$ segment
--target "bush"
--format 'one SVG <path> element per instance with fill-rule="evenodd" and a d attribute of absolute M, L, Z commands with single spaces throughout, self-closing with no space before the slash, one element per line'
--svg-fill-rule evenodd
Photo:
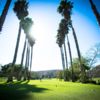
<path fill-rule="evenodd" d="M 83 83 L 88 83 L 89 81 L 89 77 L 85 74 L 80 74 L 80 78 L 79 81 Z"/>
<path fill-rule="evenodd" d="M 94 80 L 89 80 L 89 83 L 96 84 L 96 81 Z"/>
<path fill-rule="evenodd" d="M 97 84 L 100 85 L 100 81 L 99 79 Z"/>

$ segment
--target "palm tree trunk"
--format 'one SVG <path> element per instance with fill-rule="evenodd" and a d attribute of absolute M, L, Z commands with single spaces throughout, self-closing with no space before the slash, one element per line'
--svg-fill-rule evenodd
<path fill-rule="evenodd" d="M 17 39 L 15 51 L 12 64 L 12 68 L 11 73 L 8 77 L 7 83 L 8 82 L 13 81 L 13 76 L 14 66 L 16 61 L 18 49 L 20 40 L 21 32 L 21 24 L 19 24 L 19 30 Z"/>
<path fill-rule="evenodd" d="M 72 73 L 72 82 L 74 82 L 74 74 L 72 61 L 72 56 L 70 44 L 69 39 L 67 34 L 67 40 L 69 52 L 70 59 L 70 63 L 72 70 L 71 69 Z"/>
<path fill-rule="evenodd" d="M 30 75 L 29 71 L 30 63 L 30 46 L 29 44 L 28 51 L 28 68 L 27 75 L 27 79 L 30 80 Z"/>
<path fill-rule="evenodd" d="M 18 81 L 22 80 L 21 79 L 23 66 L 23 62 L 25 54 L 26 44 L 26 38 L 25 40 L 23 49 L 21 61 L 21 66 L 20 64 L 21 68 L 21 69 L 19 73 Z"/>
<path fill-rule="evenodd" d="M 12 65 L 14 65 L 16 61 L 18 50 L 20 40 L 21 32 L 21 25 L 20 23 L 19 30 L 17 40 L 15 51 L 13 59 Z"/>
<path fill-rule="evenodd" d="M 64 75 L 64 81 L 66 81 L 66 77 L 65 70 L 65 61 L 63 51 L 62 47 L 60 47 L 61 56 L 63 69 Z"/>
<path fill-rule="evenodd" d="M 64 48 L 65 54 L 66 66 L 67 71 L 68 69 L 68 61 L 67 57 L 66 46 L 65 41 L 64 43 Z"/>
<path fill-rule="evenodd" d="M 33 46 L 31 46 L 31 54 L 30 65 L 30 79 L 31 77 L 31 73 L 32 63 L 33 51 Z"/>
<path fill-rule="evenodd" d="M 25 53 L 26 45 L 26 40 L 25 38 L 24 46 L 22 54 L 21 64 L 21 68 L 23 66 L 23 62 Z"/>
<path fill-rule="evenodd" d="M 29 46 L 27 42 L 26 61 L 25 60 L 24 81 L 27 80 L 27 76 L 28 76 L 28 63 L 29 61 L 28 61 L 29 59 L 28 59 L 29 57 L 28 56 L 29 56 Z M 28 42 L 28 41 L 27 41 Z"/>
<path fill-rule="evenodd" d="M 2 27 L 4 23 L 8 10 L 12 0 L 7 0 L 4 8 L 0 17 L 0 31 L 2 31 Z"/>
<path fill-rule="evenodd" d="M 98 12 L 96 7 L 92 0 L 89 0 L 90 2 L 91 7 L 97 20 L 100 27 L 100 16 L 99 12 Z"/>
<path fill-rule="evenodd" d="M 71 23 L 71 26 L 74 38 L 76 46 L 78 57 L 80 65 L 81 71 L 81 82 L 85 82 L 85 78 L 86 80 L 85 76 L 86 76 L 84 65 L 83 67 L 81 60 L 81 55 L 78 42 L 77 38 L 73 25 Z"/>

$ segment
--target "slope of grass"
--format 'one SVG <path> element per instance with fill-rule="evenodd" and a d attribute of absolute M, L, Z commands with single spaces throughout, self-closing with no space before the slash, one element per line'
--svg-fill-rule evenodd
<path fill-rule="evenodd" d="M 15 82 L 10 84 L 6 84 L 2 83 L 0 85 L 0 100 L 100 100 L 100 87 L 99 85 L 87 84 L 75 83 L 69 82 L 65 82 L 54 79 L 50 79 L 52 80 L 41 80 L 43 81 L 37 80 L 32 80 L 29 82 Z"/>

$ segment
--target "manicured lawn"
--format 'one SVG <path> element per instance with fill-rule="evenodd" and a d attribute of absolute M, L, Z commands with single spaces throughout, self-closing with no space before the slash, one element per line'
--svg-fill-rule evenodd
<path fill-rule="evenodd" d="M 55 79 L 50 79 L 52 80 L 42 80 L 40 83 L 40 80 L 32 80 L 29 82 L 25 81 L 27 82 L 16 82 L 9 84 L 1 83 L 0 86 L 0 100 L 100 100 L 100 85 L 86 84 L 77 83 L 67 82 L 60 81 Z"/>

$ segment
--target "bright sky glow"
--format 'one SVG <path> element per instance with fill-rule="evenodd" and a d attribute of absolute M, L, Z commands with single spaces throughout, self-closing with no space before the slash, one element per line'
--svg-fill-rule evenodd
<path fill-rule="evenodd" d="M 33 59 L 32 70 L 41 70 L 58 69 L 62 69 L 62 66 L 60 52 L 58 45 L 56 43 L 56 37 L 59 21 L 60 23 L 61 18 L 62 18 L 60 14 L 57 13 L 57 8 L 59 4 L 59 0 L 55 0 L 55 2 L 50 2 L 53 0 L 29 0 L 29 17 L 31 17 L 33 19 L 34 23 L 33 27 L 31 31 L 32 36 L 35 38 L 36 42 L 33 48 Z M 72 18 L 75 29 L 78 39 L 80 47 L 81 53 L 84 55 L 88 49 L 96 43 L 100 42 L 100 29 L 98 25 L 88 2 L 79 2 L 79 0 L 75 3 Z M 7 16 L 2 33 L 1 35 L 0 33 L 0 64 L 6 64 L 12 62 L 14 53 L 15 47 L 18 31 L 19 22 L 14 12 L 12 10 L 14 1 L 13 3 L 12 1 L 12 5 Z M 18 53 L 17 62 L 15 63 L 20 63 L 21 59 L 22 50 L 24 42 L 25 36 L 23 32 L 22 30 L 22 32 L 19 49 Z M 69 35 L 72 49 L 72 53 L 73 57 L 77 57 L 77 52 L 76 52 L 74 40 L 71 31 Z M 88 12 L 87 13 L 87 8 L 83 8 L 85 3 L 88 8 Z"/>

